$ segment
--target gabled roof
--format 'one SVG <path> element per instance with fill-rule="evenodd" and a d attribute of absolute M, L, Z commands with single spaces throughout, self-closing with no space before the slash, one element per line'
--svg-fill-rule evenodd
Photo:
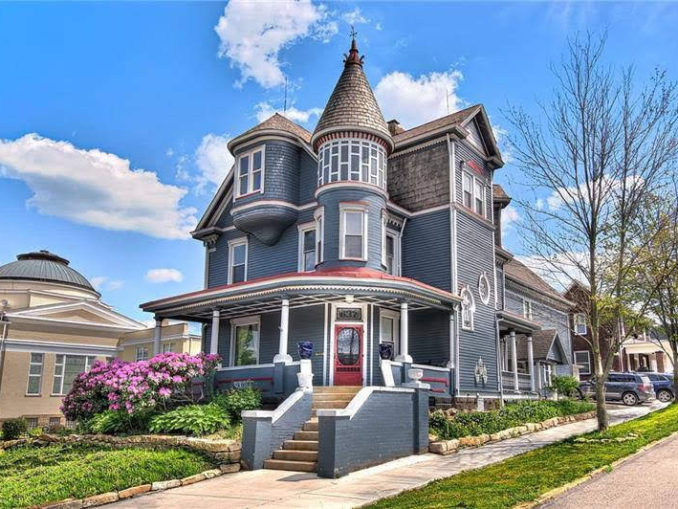
<path fill-rule="evenodd" d="M 229 150 L 233 151 L 234 147 L 256 135 L 270 133 L 286 133 L 291 135 L 306 145 L 310 145 L 311 137 L 311 133 L 301 126 L 293 122 L 279 113 L 276 113 L 259 124 L 230 140 L 228 144 Z"/>
<path fill-rule="evenodd" d="M 393 137 L 394 141 L 398 144 L 415 137 L 453 125 L 461 125 L 474 116 L 481 107 L 480 103 L 472 106 L 448 115 L 403 131 Z"/>
<path fill-rule="evenodd" d="M 344 69 L 338 80 L 315 129 L 313 135 L 313 140 L 325 133 L 334 129 L 356 128 L 379 134 L 392 145 L 391 136 L 386 122 L 363 70 L 363 57 L 359 57 L 354 38 L 349 54 L 344 61 Z"/>
<path fill-rule="evenodd" d="M 567 360 L 561 340 L 556 330 L 552 329 L 546 329 L 544 330 L 536 331 L 532 334 L 533 342 L 533 358 L 536 360 L 552 360 L 559 361 L 563 359 Z M 520 360 L 525 360 L 528 358 L 527 347 L 527 340 L 522 336 L 517 342 L 517 355 Z"/>
<path fill-rule="evenodd" d="M 525 286 L 562 302 L 571 306 L 573 304 L 566 299 L 555 289 L 524 264 L 515 258 L 513 258 L 504 264 L 505 277 Z"/>
<path fill-rule="evenodd" d="M 500 184 L 493 184 L 492 188 L 493 192 L 493 201 L 498 202 L 506 203 L 510 203 L 511 199 Z"/>

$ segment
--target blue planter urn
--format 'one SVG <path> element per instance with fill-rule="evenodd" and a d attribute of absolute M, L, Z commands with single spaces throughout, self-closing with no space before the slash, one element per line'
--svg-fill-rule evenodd
<path fill-rule="evenodd" d="M 310 341 L 302 341 L 298 343 L 298 351 L 300 359 L 311 359 L 313 355 L 313 343 Z"/>

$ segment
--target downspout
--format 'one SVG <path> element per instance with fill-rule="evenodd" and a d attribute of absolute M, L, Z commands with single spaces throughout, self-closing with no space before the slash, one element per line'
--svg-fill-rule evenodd
<path fill-rule="evenodd" d="M 496 349 L 497 353 L 496 358 L 497 380 L 498 384 L 498 388 L 500 395 L 501 406 L 504 407 L 504 396 L 502 378 L 502 373 L 500 355 L 501 350 L 500 341 L 500 329 L 499 324 L 502 320 L 495 320 L 496 327 Z"/>
<path fill-rule="evenodd" d="M 448 165 L 450 210 L 450 238 L 451 272 L 451 292 L 456 294 L 458 286 L 457 251 L 457 236 L 456 213 L 456 145 L 451 139 L 449 132 L 446 136 L 448 145 Z"/>

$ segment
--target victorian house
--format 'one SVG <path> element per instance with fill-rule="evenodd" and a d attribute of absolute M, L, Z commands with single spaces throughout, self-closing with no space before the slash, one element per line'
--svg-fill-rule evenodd
<path fill-rule="evenodd" d="M 295 389 L 301 342 L 310 357 L 314 386 L 375 386 L 407 383 L 409 367 L 420 368 L 432 398 L 459 402 L 534 397 L 554 373 L 572 370 L 567 300 L 501 247 L 501 212 L 511 199 L 492 180 L 503 163 L 485 108 L 478 104 L 416 127 L 404 128 L 395 119 L 386 123 L 364 73 L 362 60 L 354 40 L 338 81 L 313 133 L 277 114 L 228 142 L 236 161 L 192 235 L 205 246 L 205 288 L 142 304 L 159 322 L 168 318 L 203 322 L 203 350 L 221 354 L 222 366 L 217 377 L 221 388 L 253 382 L 268 396 L 281 398 Z M 160 351 L 159 337 L 153 349 Z"/>

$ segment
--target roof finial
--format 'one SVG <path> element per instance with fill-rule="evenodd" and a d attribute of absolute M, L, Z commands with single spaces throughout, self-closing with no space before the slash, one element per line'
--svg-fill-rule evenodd
<path fill-rule="evenodd" d="M 353 25 L 351 25 L 351 30 L 350 34 L 351 38 L 351 47 L 348 55 L 345 55 L 344 62 L 346 66 L 350 64 L 354 64 L 363 65 L 363 57 L 359 56 L 356 40 L 357 33 L 355 30 Z"/>

